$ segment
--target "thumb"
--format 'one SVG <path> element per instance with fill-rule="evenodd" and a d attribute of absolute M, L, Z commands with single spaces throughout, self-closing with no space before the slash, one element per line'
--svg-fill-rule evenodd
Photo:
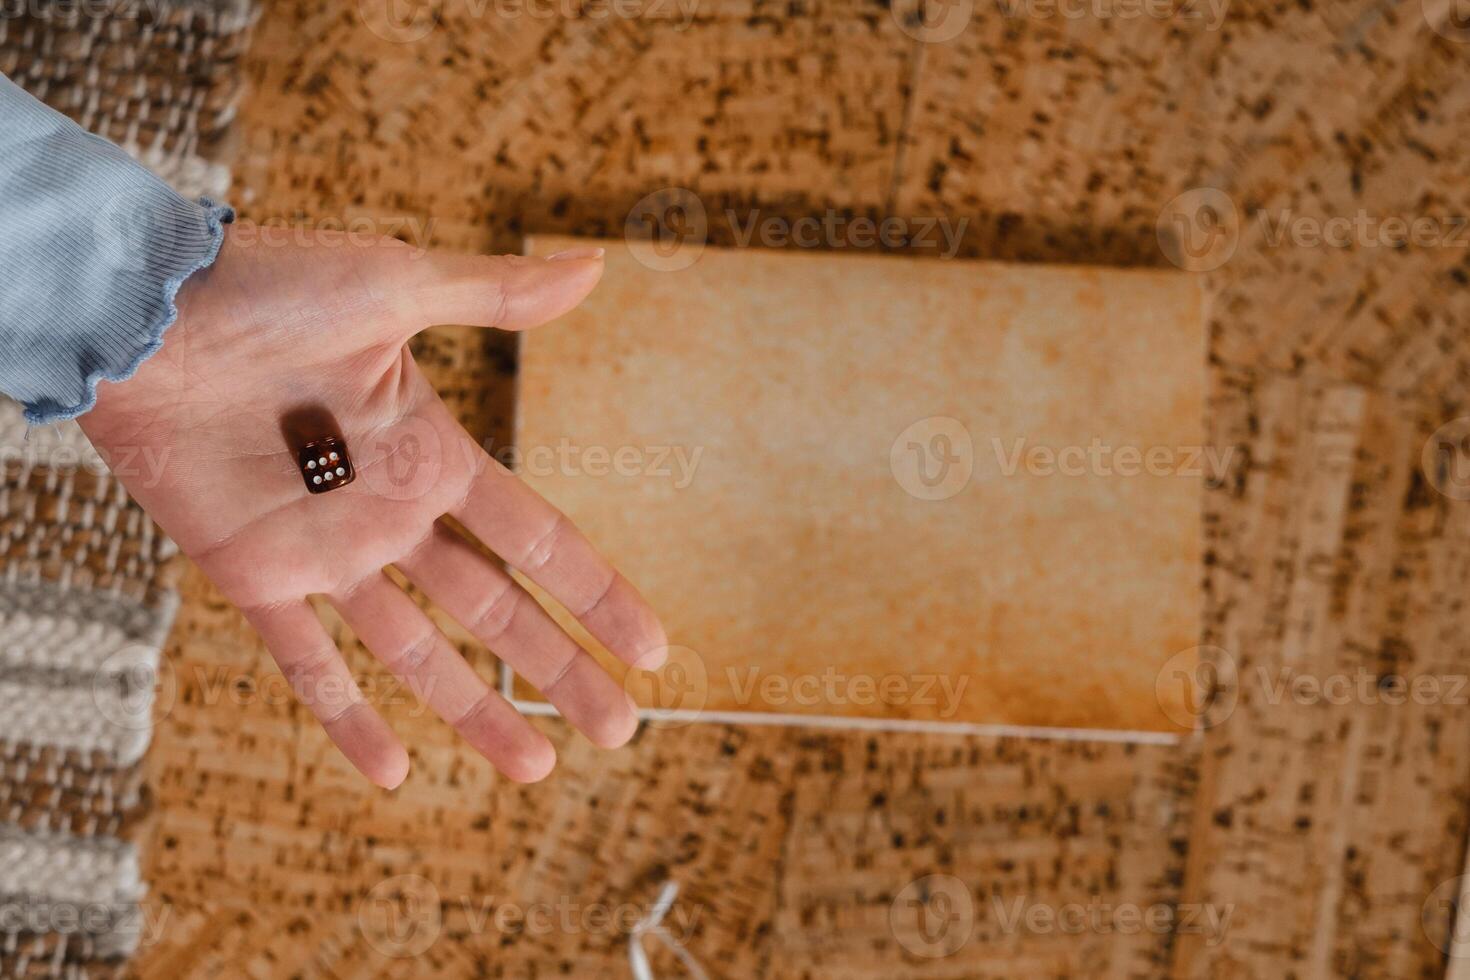
<path fill-rule="evenodd" d="M 439 324 L 470 325 L 516 331 L 541 325 L 575 308 L 594 288 L 604 271 L 603 248 L 571 249 L 545 258 L 506 255 L 482 256 L 429 252 L 411 262 L 409 297 L 415 308 L 416 329 Z"/>

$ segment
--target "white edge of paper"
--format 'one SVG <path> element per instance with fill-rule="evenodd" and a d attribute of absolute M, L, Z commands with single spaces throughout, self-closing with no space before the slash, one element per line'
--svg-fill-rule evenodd
<path fill-rule="evenodd" d="M 747 725 L 980 736 L 1029 739 L 1178 746 L 1186 736 L 1178 733 L 1120 729 L 1098 729 L 857 717 L 740 711 L 668 710 L 639 708 L 637 713 L 639 720 L 675 726 L 697 723 Z M 501 693 L 521 714 L 529 716 L 560 717 L 559 711 L 549 702 L 518 699 L 514 693 L 514 671 L 503 661 L 500 665 Z"/>

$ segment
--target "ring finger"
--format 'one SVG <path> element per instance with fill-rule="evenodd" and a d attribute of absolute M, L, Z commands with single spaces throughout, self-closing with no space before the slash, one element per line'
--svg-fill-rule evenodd
<path fill-rule="evenodd" d="M 534 782 L 547 776 L 555 764 L 555 751 L 548 739 L 487 684 L 459 654 L 423 611 L 382 572 L 377 572 L 343 592 L 328 597 L 363 643 L 399 678 L 505 775 L 519 782 Z"/>

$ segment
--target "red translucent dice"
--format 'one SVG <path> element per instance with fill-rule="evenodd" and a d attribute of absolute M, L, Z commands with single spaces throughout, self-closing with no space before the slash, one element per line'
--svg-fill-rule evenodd
<path fill-rule="evenodd" d="M 325 493 L 351 483 L 356 475 L 343 442 L 333 437 L 326 437 L 306 444 L 300 450 L 298 456 L 299 469 L 309 492 L 314 494 Z"/>

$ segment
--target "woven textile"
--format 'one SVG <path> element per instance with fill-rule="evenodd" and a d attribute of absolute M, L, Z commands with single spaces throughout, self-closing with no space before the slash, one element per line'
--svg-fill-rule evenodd
<path fill-rule="evenodd" d="M 73 422 L 29 431 L 16 404 L 0 397 L 0 977 L 100 977 L 120 975 L 139 944 L 154 941 L 166 923 L 149 921 L 139 903 L 145 891 L 134 837 L 150 800 L 142 760 L 148 747 L 160 653 L 178 602 L 172 587 L 172 545 L 128 496 Z M 188 196 L 227 196 L 230 182 L 228 133 L 240 92 L 238 60 L 248 41 L 254 10 L 243 0 L 123 0 L 103 5 L 0 0 L 0 70 L 43 101 L 118 143 Z M 126 462 L 146 474 L 149 460 Z"/>
<path fill-rule="evenodd" d="M 0 0 L 0 71 L 46 103 L 119 144 L 188 196 L 225 197 L 230 184 L 228 136 L 242 89 L 240 62 L 256 12 L 248 0 L 113 0 L 80 4 L 67 0 Z"/>
<path fill-rule="evenodd" d="M 27 442 L 18 404 L 0 402 L 0 450 L 4 463 L 0 494 L 0 807 L 0 976 L 89 976 L 109 973 L 136 947 L 142 931 L 138 899 L 144 894 L 131 832 L 147 811 L 141 760 L 148 745 L 154 686 L 160 651 L 177 602 L 168 584 L 171 546 L 94 457 L 74 423 L 37 431 Z"/>

